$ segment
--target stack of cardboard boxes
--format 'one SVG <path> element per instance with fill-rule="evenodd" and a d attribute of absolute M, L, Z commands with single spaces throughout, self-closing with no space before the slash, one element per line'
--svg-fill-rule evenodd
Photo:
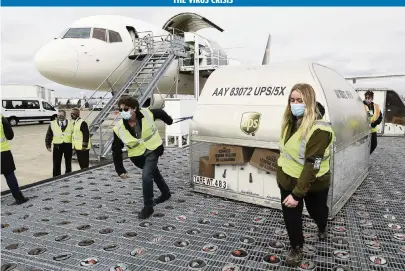
<path fill-rule="evenodd" d="M 200 158 L 199 176 L 210 178 L 217 180 L 226 181 L 228 190 L 240 193 L 268 199 L 278 199 L 280 195 L 276 180 L 276 170 L 277 160 L 279 156 L 279 150 L 274 150 L 228 145 L 214 145 L 210 147 L 209 156 L 205 156 Z"/>

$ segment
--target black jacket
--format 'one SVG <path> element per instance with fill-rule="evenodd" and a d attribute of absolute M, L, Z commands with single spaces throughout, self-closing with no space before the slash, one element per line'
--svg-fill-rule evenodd
<path fill-rule="evenodd" d="M 51 124 L 50 124 L 47 131 L 45 138 L 45 144 L 47 149 L 51 148 L 53 137 L 53 132 L 51 128 Z M 66 120 L 66 126 L 62 126 L 61 128 L 62 132 L 66 130 L 66 128 L 69 123 L 70 122 L 74 122 L 71 120 Z M 83 131 L 85 129 L 82 129 L 83 126 L 87 127 L 83 121 L 82 125 L 81 129 L 82 131 L 83 133 L 83 137 L 85 133 Z M 64 144 L 73 144 L 71 143 L 61 143 Z M 87 141 L 88 143 L 88 138 Z"/>
<path fill-rule="evenodd" d="M 375 122 L 371 123 L 371 127 L 374 128 L 382 122 L 382 114 L 380 109 L 380 113 L 379 116 Z M 372 102 L 369 104 L 367 104 L 364 100 L 363 102 L 368 108 L 370 110 L 374 113 L 374 103 Z"/>
<path fill-rule="evenodd" d="M 7 174 L 12 172 L 16 170 L 16 169 L 11 150 L 7 150 L 9 151 L 5 151 L 1 152 L 1 174 Z M 2 123 L 5 136 L 7 140 L 12 140 L 14 137 L 14 133 L 12 128 L 10 124 L 7 120 L 6 118 L 2 117 Z"/>
<path fill-rule="evenodd" d="M 123 165 L 122 150 L 124 148 L 124 144 L 114 132 L 114 139 L 112 145 L 112 152 L 115 169 L 118 175 L 125 173 L 127 173 Z M 150 109 L 153 115 L 154 120 L 161 119 L 165 124 L 170 125 L 173 123 L 173 119 L 162 109 Z M 142 120 L 145 116 L 138 110 L 136 113 L 136 117 L 142 129 Z M 123 120 L 125 127 L 130 133 L 135 138 L 133 131 L 129 125 L 127 120 Z M 163 144 L 155 150 L 159 156 L 163 155 L 164 149 Z M 131 159 L 136 165 L 138 159 L 143 159 L 142 155 L 141 157 L 132 157 Z"/>

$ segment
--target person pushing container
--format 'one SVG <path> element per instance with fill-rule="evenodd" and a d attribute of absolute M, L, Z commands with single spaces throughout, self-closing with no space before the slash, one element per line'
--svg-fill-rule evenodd
<path fill-rule="evenodd" d="M 118 104 L 122 119 L 113 129 L 114 133 L 114 140 L 112 144 L 113 160 L 117 174 L 123 179 L 128 178 L 127 172 L 123 166 L 122 149 L 125 145 L 128 151 L 128 157 L 137 167 L 142 169 L 142 183 L 144 202 L 144 207 L 139 214 L 139 219 L 145 219 L 151 216 L 154 212 L 153 205 L 167 201 L 171 196 L 170 190 L 158 168 L 158 160 L 164 151 L 163 142 L 156 127 L 155 120 L 159 119 L 169 125 L 173 124 L 173 120 L 163 109 L 156 109 L 140 108 L 139 102 L 135 99 L 131 97 L 124 97 L 119 100 Z M 155 182 L 161 192 L 161 196 L 153 200 L 153 182 Z"/>
<path fill-rule="evenodd" d="M 277 180 L 280 190 L 283 215 L 290 242 L 291 249 L 286 259 L 286 263 L 291 266 L 297 266 L 303 258 L 302 252 L 304 241 L 302 222 L 303 200 L 308 212 L 318 226 L 318 236 L 320 241 L 324 241 L 327 237 L 327 221 L 329 210 L 327 203 L 328 193 L 331 179 L 329 166 L 330 160 L 331 146 L 336 137 L 330 124 L 322 120 L 325 110 L 321 104 L 317 103 L 314 89 L 309 84 L 295 84 L 291 90 L 288 103 L 283 117 L 280 142 L 280 155 L 277 168 Z"/>

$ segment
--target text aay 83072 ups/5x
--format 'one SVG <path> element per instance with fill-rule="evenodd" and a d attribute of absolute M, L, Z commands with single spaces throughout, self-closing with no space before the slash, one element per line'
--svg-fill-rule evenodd
<path fill-rule="evenodd" d="M 264 87 L 232 87 L 216 88 L 212 95 L 213 96 L 284 96 L 285 94 L 286 86 L 270 86 L 266 87 L 262 86 Z"/>

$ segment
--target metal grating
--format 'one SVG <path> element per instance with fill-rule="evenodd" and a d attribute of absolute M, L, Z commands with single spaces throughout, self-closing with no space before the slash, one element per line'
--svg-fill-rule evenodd
<path fill-rule="evenodd" d="M 156 207 L 154 217 L 144 221 L 137 220 L 137 212 L 142 206 L 140 172 L 127 159 L 124 163 L 132 178 L 128 181 L 119 179 L 110 165 L 29 189 L 25 193 L 32 200 L 21 206 L 11 205 L 11 196 L 2 197 L 1 218 L 1 238 L 2 270 L 98 270 L 141 270 L 146 271 L 169 270 L 177 271 L 188 270 L 239 270 L 243 271 L 264 270 L 303 270 L 287 268 L 284 264 L 285 254 L 289 246 L 280 211 L 193 193 L 189 189 L 188 151 L 183 149 L 167 149 L 159 165 L 174 194 L 171 200 Z M 319 270 L 357 270 L 394 271 L 405 270 L 405 216 L 404 212 L 405 194 L 403 161 L 405 156 L 405 139 L 395 140 L 380 138 L 378 147 L 372 158 L 373 167 L 370 175 L 333 221 L 329 222 L 330 236 L 326 242 L 318 243 L 316 236 L 316 228 L 309 218 L 304 218 L 307 243 L 305 257 L 309 264 L 306 270 L 311 270 L 311 263 Z M 273 264 L 268 263 L 270 255 L 275 255 Z M 342 265 L 347 269 L 338 269 Z M 240 269 L 232 269 L 230 265 Z"/>

